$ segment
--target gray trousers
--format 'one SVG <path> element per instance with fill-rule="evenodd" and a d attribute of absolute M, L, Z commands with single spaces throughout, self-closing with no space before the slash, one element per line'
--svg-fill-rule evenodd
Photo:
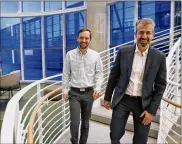
<path fill-rule="evenodd" d="M 150 127 L 151 124 L 146 125 L 142 124 L 143 117 L 140 117 L 143 111 L 142 104 L 142 98 L 131 98 L 130 96 L 124 95 L 119 104 L 113 109 L 112 118 L 110 126 L 110 133 L 111 143 L 114 144 L 120 144 L 120 140 L 124 134 L 125 132 L 125 126 L 129 116 L 129 115 L 131 111 L 133 115 L 134 127 L 134 132 L 133 143 L 136 144 L 146 144 L 148 139 L 148 135 Z"/>
<path fill-rule="evenodd" d="M 77 144 L 78 142 L 79 129 L 80 121 L 80 113 L 81 115 L 81 123 L 80 138 L 79 143 L 82 144 L 86 144 L 88 136 L 89 128 L 89 120 L 91 116 L 91 112 L 93 104 L 94 99 L 93 98 L 93 92 L 95 91 L 91 90 L 86 92 L 79 92 L 71 89 L 68 94 L 69 94 L 70 113 L 70 119 L 71 123 L 70 124 L 71 139 L 72 144 Z"/>

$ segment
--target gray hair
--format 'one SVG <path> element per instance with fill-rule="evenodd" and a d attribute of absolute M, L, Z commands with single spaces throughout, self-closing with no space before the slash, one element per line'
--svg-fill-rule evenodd
<path fill-rule="evenodd" d="M 153 19 L 149 18 L 144 18 L 142 19 L 141 19 L 137 21 L 135 27 L 136 25 L 135 32 L 137 32 L 137 28 L 140 23 L 144 24 L 145 25 L 152 24 L 153 28 L 153 32 L 155 27 L 155 21 L 154 23 Z"/>

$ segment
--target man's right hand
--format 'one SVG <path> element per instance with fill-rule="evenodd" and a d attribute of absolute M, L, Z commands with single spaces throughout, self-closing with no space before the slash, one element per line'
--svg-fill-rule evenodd
<path fill-rule="evenodd" d="M 64 93 L 63 96 L 64 99 L 67 100 L 68 100 L 69 96 L 68 93 Z"/>
<path fill-rule="evenodd" d="M 105 101 L 104 99 L 104 106 L 107 110 L 111 109 L 111 102 L 109 101 Z"/>

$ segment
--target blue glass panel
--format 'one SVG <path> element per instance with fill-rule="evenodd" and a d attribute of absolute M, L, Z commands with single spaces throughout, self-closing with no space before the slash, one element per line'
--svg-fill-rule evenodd
<path fill-rule="evenodd" d="M 85 11 L 81 11 L 83 12 L 77 12 L 66 14 L 66 50 L 68 51 L 75 48 L 75 46 L 76 48 L 78 44 L 77 41 L 78 32 L 81 28 L 85 27 L 85 21 L 84 23 L 85 15 Z"/>
<path fill-rule="evenodd" d="M 42 79 L 42 51 L 40 50 L 24 50 L 24 74 L 25 80 L 37 80 Z"/>
<path fill-rule="evenodd" d="M 20 48 L 20 28 L 19 24 L 20 20 L 19 18 L 0 18 L 0 47 L 4 49 Z"/>
<path fill-rule="evenodd" d="M 110 17 L 111 19 L 110 24 L 111 22 L 111 27 L 110 31 L 111 35 L 111 47 L 117 45 L 127 42 L 132 41 L 134 38 L 134 2 L 118 2 L 110 6 L 110 12 L 111 16 Z"/>
<path fill-rule="evenodd" d="M 156 25 L 155 28 L 155 32 L 157 32 L 167 29 L 171 28 L 170 27 L 170 1 L 158 1 L 154 2 L 139 2 L 139 19 L 142 18 L 146 18 L 144 17 L 151 18 L 155 21 Z"/>
<path fill-rule="evenodd" d="M 62 2 L 61 1 L 57 2 L 53 1 L 45 1 L 45 11 L 59 10 L 62 9 Z"/>
<path fill-rule="evenodd" d="M 61 49 L 55 49 L 51 50 L 53 49 L 49 50 L 51 49 L 47 50 L 49 49 L 45 50 L 46 58 L 46 77 L 52 76 L 58 74 L 62 73 L 63 63 L 63 50 Z"/>
<path fill-rule="evenodd" d="M 175 1 L 175 26 L 179 26 L 181 25 L 181 13 L 182 15 L 181 11 L 182 13 L 181 6 L 181 1 Z M 179 27 L 179 28 L 180 28 L 181 27 Z"/>
<path fill-rule="evenodd" d="M 27 2 L 23 1 L 23 12 L 40 12 L 41 10 L 41 2 L 40 1 L 32 2 Z"/>
<path fill-rule="evenodd" d="M 82 1 L 77 1 L 79 2 L 73 1 L 75 2 L 71 1 L 66 1 L 65 5 L 66 3 L 66 8 L 70 8 L 79 7 L 84 5 L 84 2 Z"/>
<path fill-rule="evenodd" d="M 0 2 L 0 12 L 3 13 L 17 13 L 19 9 L 19 2 L 17 1 L 11 2 L 13 1 L 9 2 L 11 1 L 7 2 Z"/>
<path fill-rule="evenodd" d="M 18 50 L 2 50 L 2 70 L 3 74 L 7 74 L 15 70 L 21 70 L 20 57 L 20 51 Z"/>
<path fill-rule="evenodd" d="M 41 48 L 41 40 L 42 42 L 41 37 L 41 17 L 29 17 L 27 18 L 23 18 L 23 47 L 26 48 Z"/>
<path fill-rule="evenodd" d="M 61 15 L 54 15 L 50 16 L 46 16 L 45 19 L 45 48 L 62 48 L 63 45 L 62 42 L 63 41 L 62 38 L 63 35 L 61 26 L 62 22 L 62 19 Z"/>
<path fill-rule="evenodd" d="M 169 33 L 169 30 L 165 31 L 163 30 L 169 29 L 170 27 L 170 1 L 158 1 L 154 2 L 139 2 L 139 18 L 143 18 L 147 17 L 148 18 L 152 18 L 155 22 L 155 33 L 163 31 L 163 32 L 159 34 L 161 35 L 162 35 L 166 33 Z M 161 41 L 157 44 L 156 44 L 155 48 L 160 48 L 163 52 L 168 53 L 168 46 L 164 46 L 167 44 L 165 42 L 164 45 Z M 158 34 L 154 35 L 157 36 Z M 163 51 L 164 50 L 166 51 Z"/>

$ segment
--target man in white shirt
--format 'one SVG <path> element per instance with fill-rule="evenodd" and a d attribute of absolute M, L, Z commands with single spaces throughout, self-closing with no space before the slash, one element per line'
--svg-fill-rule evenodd
<path fill-rule="evenodd" d="M 86 28 L 82 28 L 78 33 L 78 37 L 77 40 L 79 44 L 77 48 L 72 50 L 68 52 L 64 61 L 63 74 L 63 95 L 65 100 L 69 99 L 70 109 L 70 121 L 71 121 L 70 125 L 71 139 L 70 139 L 73 144 L 77 144 L 78 142 L 79 129 L 80 119 L 80 113 L 81 115 L 81 129 L 79 143 L 82 144 L 86 144 L 88 136 L 89 128 L 89 121 L 91 114 L 92 107 L 94 99 L 98 98 L 100 94 L 101 88 L 103 71 L 103 67 L 101 59 L 99 53 L 89 48 L 89 44 L 91 40 L 91 31 Z"/>
<path fill-rule="evenodd" d="M 111 100 L 114 89 L 115 90 L 112 101 L 112 106 L 113 110 L 111 123 L 110 126 L 110 136 L 112 144 L 119 144 L 121 139 L 125 132 L 125 126 L 130 113 L 132 112 L 134 124 L 134 131 L 133 144 L 147 144 L 148 135 L 153 115 L 155 115 L 160 104 L 164 91 L 166 87 L 166 61 L 164 53 L 150 46 L 152 40 L 154 36 L 154 30 L 155 24 L 153 20 L 148 18 L 146 18 L 137 21 L 136 25 L 136 29 L 135 36 L 137 41 L 135 45 L 122 47 L 119 51 L 116 59 L 111 71 L 106 90 L 104 100 L 104 104 L 106 109 L 111 109 Z"/>

